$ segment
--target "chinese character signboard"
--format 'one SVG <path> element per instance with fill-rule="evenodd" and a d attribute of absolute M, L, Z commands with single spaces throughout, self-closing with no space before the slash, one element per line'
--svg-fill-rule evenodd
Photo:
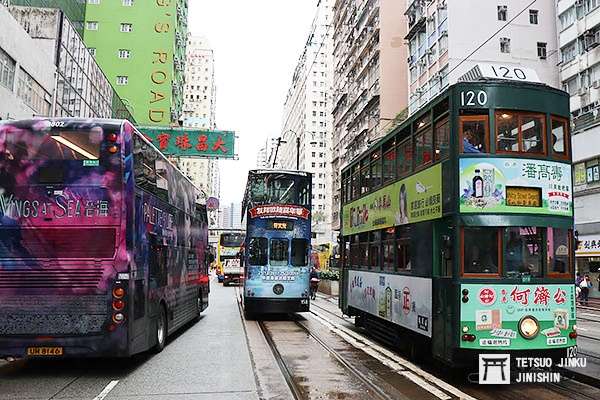
<path fill-rule="evenodd" d="M 210 131 L 176 128 L 140 128 L 140 131 L 164 154 L 168 156 L 180 156 L 216 158 L 234 158 L 235 154 L 234 144 L 235 140 L 235 133 L 231 131 Z"/>
<path fill-rule="evenodd" d="M 348 235 L 367 231 L 440 218 L 442 214 L 441 188 L 441 165 L 438 164 L 386 187 L 347 205 L 343 209 L 343 234 Z"/>
<path fill-rule="evenodd" d="M 542 160 L 503 158 L 461 158 L 460 163 L 460 213 L 521 213 L 544 214 L 563 216 L 572 216 L 573 210 L 572 185 L 572 176 L 570 164 Z"/>
<path fill-rule="evenodd" d="M 480 348 L 497 349 L 509 347 L 513 349 L 522 349 L 566 347 L 575 345 L 575 340 L 568 337 L 575 323 L 575 301 L 574 284 L 513 284 L 509 285 L 487 284 L 462 284 L 461 293 L 467 293 L 468 302 L 461 302 L 461 326 L 463 332 L 475 335 L 478 340 L 471 342 L 461 340 L 461 347 L 476 349 Z M 532 316 L 539 322 L 539 329 L 535 336 L 526 340 L 519 332 L 519 321 L 526 316 Z"/>
<path fill-rule="evenodd" d="M 579 241 L 578 247 L 576 250 L 576 257 L 588 257 L 592 256 L 596 257 L 600 256 L 600 235 L 580 235 L 578 239 Z"/>

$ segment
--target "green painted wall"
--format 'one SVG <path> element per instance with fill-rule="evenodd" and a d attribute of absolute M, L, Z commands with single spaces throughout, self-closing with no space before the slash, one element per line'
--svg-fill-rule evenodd
<path fill-rule="evenodd" d="M 89 48 L 95 48 L 97 61 L 119 95 L 129 107 L 139 125 L 167 126 L 181 115 L 183 100 L 183 67 L 185 63 L 185 49 L 187 33 L 187 0 L 135 0 L 132 6 L 124 6 L 121 0 L 102 1 L 98 4 L 86 4 L 85 22 L 98 21 L 98 30 L 84 30 L 84 41 Z M 133 28 L 131 32 L 120 32 L 120 23 L 131 23 Z M 119 58 L 119 49 L 131 50 L 129 59 Z M 127 85 L 117 85 L 117 76 L 128 76 Z"/>

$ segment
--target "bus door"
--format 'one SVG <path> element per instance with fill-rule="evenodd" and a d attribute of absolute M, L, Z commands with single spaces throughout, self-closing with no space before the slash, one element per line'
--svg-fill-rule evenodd
<path fill-rule="evenodd" d="M 452 355 L 450 352 L 453 347 L 453 319 L 452 308 L 455 303 L 455 290 L 453 284 L 453 270 L 455 258 L 455 251 L 454 247 L 455 239 L 455 229 L 452 228 L 452 220 L 448 218 L 441 220 L 435 224 L 434 236 L 436 253 L 434 255 L 433 282 L 433 317 L 432 336 L 434 339 L 432 345 L 433 355 L 444 360 L 451 360 Z"/>

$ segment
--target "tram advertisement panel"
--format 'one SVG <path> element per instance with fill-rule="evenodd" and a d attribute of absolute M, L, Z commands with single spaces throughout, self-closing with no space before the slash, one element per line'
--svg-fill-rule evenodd
<path fill-rule="evenodd" d="M 432 280 L 427 278 L 415 277 L 400 275 L 388 275 L 350 270 L 349 275 L 349 300 L 348 304 L 358 309 L 380 317 L 431 338 Z"/>
<path fill-rule="evenodd" d="M 461 284 L 462 296 L 468 298 L 467 302 L 461 302 L 461 328 L 463 333 L 475 334 L 476 338 L 473 342 L 461 341 L 461 348 L 500 348 L 521 349 L 558 348 L 576 345 L 576 340 L 568 337 L 576 321 L 574 284 L 517 284 L 507 285 L 485 284 Z M 525 338 L 521 331 L 529 334 L 529 338 Z M 527 326 L 522 326 L 526 320 Z M 529 333 L 523 330 L 529 328 Z"/>
<path fill-rule="evenodd" d="M 343 207 L 343 234 L 348 235 L 367 231 L 440 218 L 442 213 L 441 190 L 441 163 L 427 169 L 381 189 L 371 194 L 353 202 Z"/>
<path fill-rule="evenodd" d="M 572 176 L 570 164 L 542 160 L 507 158 L 461 158 L 460 163 L 460 213 L 496 213 L 500 212 L 515 213 L 546 214 L 564 216 L 572 216 L 573 210 L 572 187 Z"/>

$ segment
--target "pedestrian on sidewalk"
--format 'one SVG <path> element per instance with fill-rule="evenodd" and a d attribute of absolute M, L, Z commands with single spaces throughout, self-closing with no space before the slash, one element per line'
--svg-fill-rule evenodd
<path fill-rule="evenodd" d="M 587 273 L 579 285 L 581 289 L 580 298 L 580 304 L 584 306 L 588 306 L 588 304 L 589 292 L 592 287 L 592 283 L 588 274 Z"/>

